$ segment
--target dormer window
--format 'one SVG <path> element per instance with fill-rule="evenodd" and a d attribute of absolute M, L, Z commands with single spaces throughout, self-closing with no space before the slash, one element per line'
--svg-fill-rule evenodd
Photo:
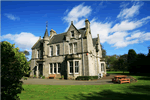
<path fill-rule="evenodd" d="M 71 31 L 71 37 L 74 37 L 74 31 Z"/>

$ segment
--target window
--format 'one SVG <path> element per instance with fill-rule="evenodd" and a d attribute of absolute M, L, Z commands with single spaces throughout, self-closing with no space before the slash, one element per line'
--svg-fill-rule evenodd
<path fill-rule="evenodd" d="M 40 53 L 40 58 L 42 58 L 42 49 Z"/>
<path fill-rule="evenodd" d="M 74 31 L 71 31 L 71 37 L 74 37 Z"/>
<path fill-rule="evenodd" d="M 38 57 L 39 59 L 39 49 L 37 52 Z"/>
<path fill-rule="evenodd" d="M 104 63 L 101 63 L 101 71 L 104 71 Z"/>
<path fill-rule="evenodd" d="M 56 73 L 56 63 L 54 63 L 54 73 Z"/>
<path fill-rule="evenodd" d="M 58 73 L 62 72 L 61 71 L 61 63 L 58 63 Z"/>
<path fill-rule="evenodd" d="M 79 61 L 75 61 L 75 73 L 79 73 Z"/>
<path fill-rule="evenodd" d="M 70 62 L 70 73 L 73 73 L 73 62 Z"/>
<path fill-rule="evenodd" d="M 77 43 L 74 43 L 74 53 L 77 53 Z"/>
<path fill-rule="evenodd" d="M 58 44 L 56 47 L 56 55 L 59 55 L 59 49 L 60 49 Z"/>
<path fill-rule="evenodd" d="M 50 63 L 50 73 L 52 73 L 52 63 Z"/>
<path fill-rule="evenodd" d="M 51 55 L 49 56 L 53 56 L 53 48 L 54 47 L 50 46 L 50 51 Z"/>
<path fill-rule="evenodd" d="M 72 44 L 69 44 L 69 48 L 70 48 L 69 52 L 72 53 Z"/>

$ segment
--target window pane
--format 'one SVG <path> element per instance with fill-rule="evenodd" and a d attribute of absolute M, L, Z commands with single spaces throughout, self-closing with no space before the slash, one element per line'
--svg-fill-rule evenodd
<path fill-rule="evenodd" d="M 57 55 L 59 55 L 59 45 L 57 45 Z"/>
<path fill-rule="evenodd" d="M 79 71 L 79 61 L 75 61 L 75 73 L 78 73 Z"/>
<path fill-rule="evenodd" d="M 70 62 L 70 73 L 73 73 L 73 62 Z"/>
<path fill-rule="evenodd" d="M 74 37 L 74 31 L 71 31 L 72 37 Z"/>
<path fill-rule="evenodd" d="M 50 73 L 52 73 L 52 63 L 50 63 Z"/>
<path fill-rule="evenodd" d="M 56 63 L 54 63 L 54 73 L 56 73 Z"/>
<path fill-rule="evenodd" d="M 61 65 L 62 64 L 58 63 L 58 73 L 62 72 L 61 71 Z"/>
<path fill-rule="evenodd" d="M 101 66 L 101 71 L 104 71 L 104 63 L 102 63 Z"/>
<path fill-rule="evenodd" d="M 72 44 L 69 44 L 70 48 L 70 53 L 72 53 Z"/>
<path fill-rule="evenodd" d="M 77 43 L 75 43 L 74 46 L 74 51 L 76 54 L 77 50 Z"/>
<path fill-rule="evenodd" d="M 38 59 L 39 57 L 39 49 L 38 51 Z"/>
<path fill-rule="evenodd" d="M 53 56 L 53 47 L 51 45 L 51 56 Z"/>

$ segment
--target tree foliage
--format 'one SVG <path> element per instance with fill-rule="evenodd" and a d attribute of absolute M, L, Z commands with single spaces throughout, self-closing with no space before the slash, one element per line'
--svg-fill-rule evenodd
<path fill-rule="evenodd" d="M 19 52 L 19 48 L 15 48 L 14 43 L 13 45 L 6 41 L 2 41 L 4 42 L 1 42 L 1 55 L 2 53 L 1 58 L 2 58 L 1 61 L 2 61 L 1 66 L 1 89 L 2 93 L 1 96 L 2 100 L 15 100 L 20 97 L 17 96 L 18 93 L 21 93 L 22 90 L 24 90 L 22 87 L 23 82 L 21 81 L 20 81 L 24 75 L 29 73 L 31 71 L 27 70 L 29 69 L 29 64 L 26 59 L 25 56 L 25 54 Z"/>
<path fill-rule="evenodd" d="M 29 51 L 26 50 L 22 51 L 19 50 L 20 53 L 24 53 L 27 60 L 30 58 L 26 57 L 30 55 Z"/>
<path fill-rule="evenodd" d="M 135 66 L 134 63 L 136 60 L 137 56 L 136 52 L 132 49 L 131 48 L 128 52 L 127 62 L 128 64 L 128 70 L 130 73 L 134 71 L 132 70 L 135 70 Z"/>

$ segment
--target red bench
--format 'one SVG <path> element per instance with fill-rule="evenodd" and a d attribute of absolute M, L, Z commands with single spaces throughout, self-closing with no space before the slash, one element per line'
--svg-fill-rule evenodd
<path fill-rule="evenodd" d="M 130 83 L 130 79 L 120 79 L 120 84 L 125 83 Z"/>
<path fill-rule="evenodd" d="M 57 76 L 54 74 L 52 75 L 51 73 L 50 76 L 47 78 L 55 78 Z"/>
<path fill-rule="evenodd" d="M 113 79 L 112 77 L 112 82 L 117 82 L 121 84 L 124 83 L 130 83 L 130 79 L 126 78 L 128 76 L 124 75 L 119 75 L 115 76 Z"/>

